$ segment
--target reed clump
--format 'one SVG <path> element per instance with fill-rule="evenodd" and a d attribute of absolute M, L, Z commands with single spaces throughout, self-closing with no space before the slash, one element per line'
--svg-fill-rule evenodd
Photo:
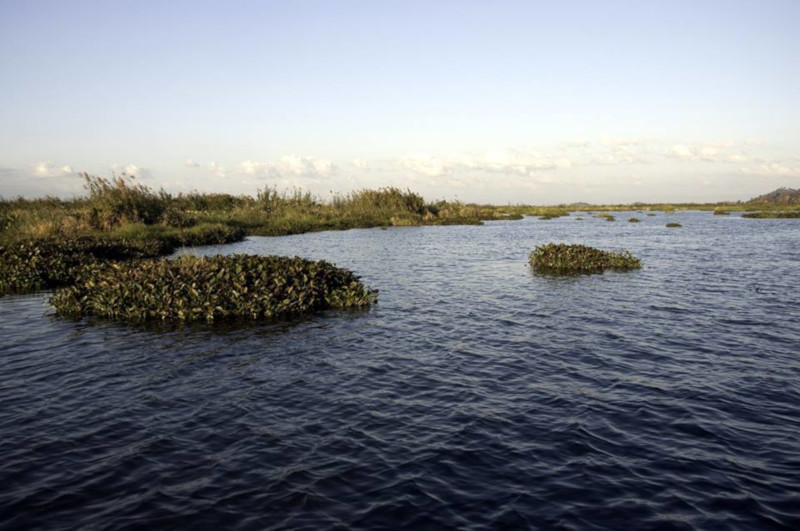
<path fill-rule="evenodd" d="M 56 292 L 50 301 L 59 315 L 71 317 L 94 316 L 129 322 L 162 321 L 215 321 L 229 319 L 272 319 L 316 312 L 328 309 L 349 309 L 364 308 L 377 301 L 377 291 L 366 287 L 355 274 L 326 262 L 284 257 L 240 255 L 226 256 L 217 255 L 212 257 L 183 256 L 174 260 L 143 260 L 135 262 L 104 262 L 89 264 L 80 269 L 75 283 Z"/>
<path fill-rule="evenodd" d="M 613 252 L 594 248 L 589 246 L 577 244 L 572 245 L 566 244 L 549 243 L 541 246 L 537 246 L 531 254 L 529 260 L 534 270 L 539 273 L 556 274 L 567 274 L 598 273 L 608 269 L 622 271 L 641 268 L 641 260 L 633 256 L 629 251 Z"/>

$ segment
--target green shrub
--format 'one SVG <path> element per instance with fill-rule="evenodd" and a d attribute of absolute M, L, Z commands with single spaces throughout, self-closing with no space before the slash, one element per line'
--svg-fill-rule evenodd
<path fill-rule="evenodd" d="M 276 318 L 330 309 L 365 308 L 377 300 L 377 292 L 364 286 L 353 273 L 323 261 L 315 262 L 299 258 L 242 255 L 218 256 L 210 257 L 184 256 L 174 260 L 146 260 L 130 263 L 101 263 L 89 265 L 79 272 L 79 279 L 74 285 L 60 290 L 52 297 L 51 302 L 59 315 L 76 317 L 92 315 L 117 320 L 140 322 L 154 320 L 169 321 L 214 320 L 237 318 L 255 319 Z"/>
<path fill-rule="evenodd" d="M 572 274 L 601 272 L 606 269 L 622 271 L 641 268 L 641 261 L 626 251 L 617 253 L 598 249 L 583 245 L 574 245 L 550 243 L 541 246 L 537 246 L 531 254 L 529 259 L 534 271 L 541 273 L 558 274 Z"/>

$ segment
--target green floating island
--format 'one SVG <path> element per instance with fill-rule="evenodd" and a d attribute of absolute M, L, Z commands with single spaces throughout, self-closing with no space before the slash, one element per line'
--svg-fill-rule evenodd
<path fill-rule="evenodd" d="M 95 316 L 130 322 L 161 321 L 214 321 L 228 319 L 270 319 L 310 313 L 330 309 L 352 309 L 368 307 L 377 300 L 377 291 L 364 286 L 353 273 L 323 261 L 316 262 L 297 257 L 255 256 L 241 255 L 203 257 L 183 256 L 173 260 L 142 260 L 134 262 L 103 262 L 82 268 L 74 284 L 56 292 L 50 301 L 59 315 L 70 317 Z"/>
<path fill-rule="evenodd" d="M 671 222 L 666 224 L 666 227 L 671 228 L 678 228 L 683 226 L 679 223 Z"/>
<path fill-rule="evenodd" d="M 599 213 L 601 214 L 596 214 L 595 217 L 600 219 L 604 219 L 607 221 L 615 221 L 615 217 L 613 215 L 605 213 Z"/>
<path fill-rule="evenodd" d="M 535 272 L 551 274 L 567 274 L 598 273 L 607 269 L 621 271 L 641 268 L 641 259 L 634 257 L 629 251 L 616 252 L 606 251 L 583 245 L 577 244 L 576 245 L 549 243 L 541 246 L 537 246 L 530 256 L 529 260 Z"/>
<path fill-rule="evenodd" d="M 628 220 L 628 221 L 632 223 L 636 223 L 640 222 L 640 219 L 636 218 L 637 217 L 633 217 Z"/>

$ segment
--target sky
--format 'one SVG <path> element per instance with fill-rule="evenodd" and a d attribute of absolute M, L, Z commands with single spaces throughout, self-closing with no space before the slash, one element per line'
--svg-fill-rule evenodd
<path fill-rule="evenodd" d="M 796 0 L 720 1 L 429 1 L 78 1 L 0 0 L 0 197 L 57 195 L 67 197 L 84 193 L 81 172 L 102 176 L 132 174 L 149 186 L 175 192 L 202 191 L 253 195 L 264 186 L 308 189 L 322 198 L 356 189 L 395 186 L 416 191 L 431 201 L 444 198 L 498 204 L 612 203 L 745 200 L 782 186 L 800 188 L 800 2 Z"/>

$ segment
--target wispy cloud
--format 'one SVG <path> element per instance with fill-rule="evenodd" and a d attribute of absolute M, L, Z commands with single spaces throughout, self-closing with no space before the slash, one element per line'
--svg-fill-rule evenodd
<path fill-rule="evenodd" d="M 745 174 L 772 177 L 800 177 L 800 167 L 791 167 L 779 162 L 766 162 L 766 163 L 753 166 L 748 166 L 740 168 L 740 172 Z"/>
<path fill-rule="evenodd" d="M 199 167 L 199 163 L 196 161 L 192 159 L 189 159 L 185 161 L 185 165 L 188 167 Z"/>
<path fill-rule="evenodd" d="M 338 169 L 331 160 L 312 157 L 304 157 L 292 155 L 284 155 L 278 161 L 257 162 L 249 160 L 242 162 L 236 166 L 237 171 L 249 176 L 259 176 L 269 178 L 284 178 L 295 177 L 315 179 L 322 179 L 327 178 L 337 173 Z"/>
<path fill-rule="evenodd" d="M 216 162 L 212 162 L 208 163 L 206 167 L 210 173 L 216 177 L 223 179 L 227 178 L 227 172 L 226 168 Z"/>
<path fill-rule="evenodd" d="M 731 142 L 711 142 L 700 145 L 675 144 L 665 149 L 663 153 L 664 157 L 685 161 L 700 161 L 718 163 L 741 163 L 747 161 L 748 157 L 743 149 L 737 147 L 735 143 Z"/>
<path fill-rule="evenodd" d="M 77 174 L 71 166 L 67 165 L 58 165 L 50 161 L 40 161 L 42 162 L 37 162 L 31 165 L 31 174 L 37 177 L 54 177 L 75 176 Z"/>
<path fill-rule="evenodd" d="M 358 169 L 365 171 L 369 171 L 370 167 L 369 163 L 365 160 L 361 159 L 353 159 L 351 162 L 352 165 Z"/>
<path fill-rule="evenodd" d="M 141 167 L 135 164 L 129 163 L 130 164 L 113 163 L 109 168 L 113 173 L 118 175 L 123 174 L 135 177 L 138 179 L 148 179 L 152 178 L 152 173 L 147 169 Z"/>

